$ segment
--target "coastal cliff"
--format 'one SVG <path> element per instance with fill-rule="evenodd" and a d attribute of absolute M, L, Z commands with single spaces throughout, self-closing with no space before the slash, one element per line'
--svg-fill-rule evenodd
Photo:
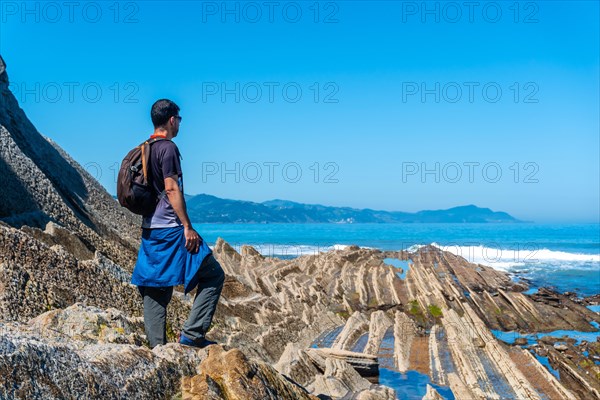
<path fill-rule="evenodd" d="M 225 240 L 219 238 L 213 251 L 228 276 L 209 336 L 220 344 L 197 350 L 174 343 L 194 298 L 176 291 L 168 311 L 169 344 L 149 350 L 144 334 L 141 299 L 135 286 L 128 283 L 139 243 L 139 219 L 126 211 L 88 174 L 55 143 L 41 135 L 27 118 L 8 88 L 8 76 L 0 58 L 0 174 L 3 188 L 0 202 L 0 398 L 15 399 L 109 398 L 138 399 L 396 399 L 407 386 L 420 381 L 419 391 L 403 392 L 409 398 L 438 399 L 600 399 L 600 342 L 548 336 L 533 337 L 524 334 L 561 331 L 597 332 L 600 315 L 585 307 L 598 299 L 582 299 L 544 289 L 534 294 L 524 294 L 527 284 L 514 282 L 507 274 L 426 245 L 415 251 L 383 251 L 355 246 L 286 260 L 264 256 L 248 245 L 237 251 Z M 514 341 L 500 340 L 499 333 L 516 332 Z"/>

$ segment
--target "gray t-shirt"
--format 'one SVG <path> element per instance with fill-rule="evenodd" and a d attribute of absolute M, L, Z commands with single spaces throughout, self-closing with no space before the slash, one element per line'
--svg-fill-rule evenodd
<path fill-rule="evenodd" d="M 167 177 L 172 177 L 177 180 L 180 189 L 183 195 L 183 179 L 180 161 L 181 156 L 175 143 L 170 140 L 161 140 L 152 144 L 150 154 L 149 171 L 153 187 L 156 193 L 161 193 L 165 190 L 164 179 Z M 143 217 L 142 228 L 164 228 L 181 226 L 182 224 L 171 205 L 165 193 L 161 197 L 153 214 L 149 215 Z"/>

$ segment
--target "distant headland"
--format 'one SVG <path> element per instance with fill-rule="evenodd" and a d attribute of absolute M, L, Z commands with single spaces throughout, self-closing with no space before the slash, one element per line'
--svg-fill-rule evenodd
<path fill-rule="evenodd" d="M 472 205 L 460 206 L 442 210 L 424 210 L 413 213 L 398 211 L 389 211 L 343 207 L 326 206 L 317 204 L 307 204 L 278 199 L 266 201 L 260 203 L 240 200 L 225 199 L 206 194 L 200 194 L 193 196 L 186 196 L 187 207 L 191 219 L 198 223 L 521 223 L 526 222 L 517 219 L 505 212 L 497 211 Z"/>

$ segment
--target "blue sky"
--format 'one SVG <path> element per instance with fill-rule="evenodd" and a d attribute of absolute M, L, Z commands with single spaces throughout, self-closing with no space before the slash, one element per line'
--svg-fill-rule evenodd
<path fill-rule="evenodd" d="M 182 155 L 186 193 L 208 193 L 221 197 L 259 201 L 280 198 L 309 203 L 391 210 L 414 211 L 471 204 L 509 212 L 517 218 L 539 222 L 598 222 L 600 218 L 599 31 L 598 1 L 479 2 L 470 9 L 464 2 L 343 1 L 325 2 L 205 2 L 194 1 L 81 2 L 69 7 L 63 2 L 2 2 L 0 7 L 0 52 L 7 63 L 11 87 L 21 105 L 40 132 L 56 141 L 114 194 L 116 166 L 127 151 L 152 132 L 148 109 L 157 98 L 171 98 L 181 106 L 182 126 L 177 141 Z"/>

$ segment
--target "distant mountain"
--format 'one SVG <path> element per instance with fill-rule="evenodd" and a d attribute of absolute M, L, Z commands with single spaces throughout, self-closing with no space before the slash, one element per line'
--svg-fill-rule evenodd
<path fill-rule="evenodd" d="M 427 210 L 411 213 L 396 211 L 387 211 L 326 206 L 315 204 L 306 204 L 277 199 L 259 203 L 248 201 L 225 199 L 205 194 L 192 196 L 186 201 L 189 215 L 193 222 L 205 223 L 518 223 L 522 222 L 504 212 L 495 212 L 488 208 L 481 208 L 474 205 L 461 206 L 443 210 Z"/>

